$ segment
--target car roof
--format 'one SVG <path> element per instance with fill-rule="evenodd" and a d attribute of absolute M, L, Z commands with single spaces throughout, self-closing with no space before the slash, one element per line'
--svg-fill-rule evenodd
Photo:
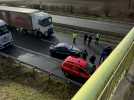
<path fill-rule="evenodd" d="M 54 46 L 56 47 L 66 47 L 66 48 L 75 50 L 80 51 L 77 47 L 70 45 L 66 43 L 58 43 L 58 44 Z"/>
<path fill-rule="evenodd" d="M 71 48 L 69 47 L 71 46 L 66 43 L 59 43 L 54 47 L 64 47 Z"/>
<path fill-rule="evenodd" d="M 73 63 L 77 65 L 80 65 L 80 67 L 85 68 L 87 67 L 88 63 L 87 61 L 81 58 L 76 57 L 72 56 L 68 56 L 65 60 L 64 62 L 68 62 Z"/>
<path fill-rule="evenodd" d="M 2 20 L 0 18 L 0 26 L 6 25 L 6 23 Z"/>

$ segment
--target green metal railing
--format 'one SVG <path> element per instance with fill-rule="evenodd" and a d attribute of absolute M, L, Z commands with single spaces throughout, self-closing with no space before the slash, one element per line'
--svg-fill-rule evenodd
<path fill-rule="evenodd" d="M 76 94 L 72 99 L 73 100 L 108 100 L 112 96 L 113 90 L 114 92 L 118 84 L 121 79 L 125 74 L 128 70 L 128 69 L 132 62 L 134 57 L 134 28 L 133 28 L 120 43 L 113 51 L 110 55 L 101 65 L 96 71 L 82 87 Z"/>

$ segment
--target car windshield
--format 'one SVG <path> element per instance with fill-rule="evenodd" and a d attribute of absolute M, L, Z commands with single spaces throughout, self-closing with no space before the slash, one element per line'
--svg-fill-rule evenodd
<path fill-rule="evenodd" d="M 0 36 L 4 34 L 9 32 L 9 31 L 6 25 L 2 26 L 0 28 Z"/>
<path fill-rule="evenodd" d="M 81 50 L 76 47 L 74 45 L 73 48 L 71 45 L 71 49 L 78 51 L 79 51 Z"/>
<path fill-rule="evenodd" d="M 43 26 L 47 26 L 51 24 L 52 24 L 52 19 L 53 18 L 49 17 L 47 18 L 46 18 L 42 20 L 39 21 L 39 24 Z"/>
<path fill-rule="evenodd" d="M 60 43 L 55 46 L 56 47 L 65 47 L 69 49 L 71 49 L 71 46 L 65 43 Z"/>

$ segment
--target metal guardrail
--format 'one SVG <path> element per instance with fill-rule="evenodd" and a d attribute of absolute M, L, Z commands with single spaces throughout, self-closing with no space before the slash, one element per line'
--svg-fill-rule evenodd
<path fill-rule="evenodd" d="M 105 87 L 101 93 L 101 94 L 98 99 L 101 100 L 106 100 L 110 98 L 110 96 L 111 98 L 116 89 L 118 85 L 124 76 L 128 71 L 129 67 L 129 65 L 131 65 L 132 60 L 134 57 L 134 52 L 133 54 L 134 48 L 134 41 L 133 43 L 129 49 L 126 54 L 123 58 L 119 65 L 118 65 L 116 70 L 115 71 L 112 75 L 110 79 Z"/>
<path fill-rule="evenodd" d="M 80 87 L 83 85 L 70 79 L 61 77 L 56 75 L 52 72 L 45 70 L 44 70 L 40 68 L 37 67 L 39 66 L 37 66 L 23 62 L 24 61 L 21 61 L 14 57 L 6 54 L 2 52 L 0 52 L 0 55 L 7 58 L 10 58 L 16 61 L 16 63 L 18 63 L 24 65 L 25 65 L 25 67 L 33 68 L 33 71 L 37 70 L 42 72 L 46 74 L 48 74 L 49 78 L 49 80 L 52 76 L 58 79 L 60 79 L 66 82 L 67 83 L 71 83 Z"/>
<path fill-rule="evenodd" d="M 102 64 L 96 71 L 82 87 L 76 94 L 72 99 L 73 100 L 108 100 L 112 96 L 113 90 L 114 92 L 120 80 L 123 76 L 128 70 L 128 69 L 132 62 L 134 57 L 134 27 L 127 35 L 113 51 L 110 55 Z"/>

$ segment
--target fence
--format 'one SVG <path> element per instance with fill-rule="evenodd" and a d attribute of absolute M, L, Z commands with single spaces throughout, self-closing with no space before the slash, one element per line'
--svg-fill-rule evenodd
<path fill-rule="evenodd" d="M 92 76 L 82 87 L 76 94 L 72 99 L 73 100 L 108 100 L 112 96 L 113 90 L 114 92 L 119 82 L 123 76 L 124 76 L 132 62 L 134 57 L 134 27 L 128 34 L 120 43 L 113 51 L 110 55 L 102 64 Z"/>
<path fill-rule="evenodd" d="M 16 61 L 16 63 L 23 65 L 26 67 L 32 68 L 33 70 L 33 74 L 35 71 L 39 71 L 42 72 L 46 74 L 48 74 L 49 79 L 54 78 L 60 79 L 64 81 L 65 81 L 65 82 L 70 84 L 71 83 L 79 87 L 83 86 L 81 85 L 83 84 L 79 83 L 67 78 L 64 78 L 54 74 L 54 73 L 47 70 L 44 70 L 40 68 L 37 67 L 39 66 L 32 65 L 19 60 L 16 58 L 6 54 L 2 52 L 0 52 L 0 55 L 7 58 L 10 58 Z"/>

